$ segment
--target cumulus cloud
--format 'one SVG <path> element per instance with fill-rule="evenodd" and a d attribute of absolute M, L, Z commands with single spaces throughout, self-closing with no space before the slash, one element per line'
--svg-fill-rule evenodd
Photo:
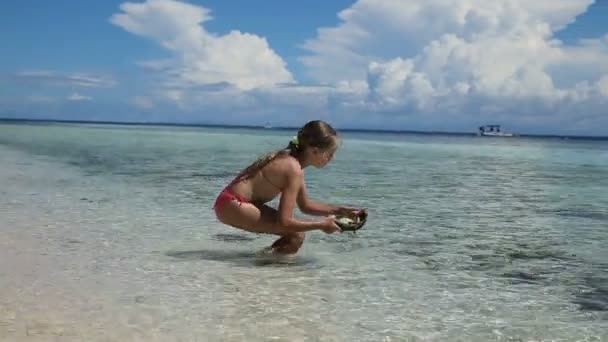
<path fill-rule="evenodd" d="M 418 1 L 412 0 L 361 0 L 337 14 L 341 22 L 335 27 L 320 28 L 316 38 L 306 41 L 302 46 L 309 54 L 300 59 L 310 70 L 312 76 L 322 81 L 331 81 L 356 78 L 364 78 L 366 68 L 371 61 L 386 61 L 396 57 L 407 58 L 414 58 L 431 43 L 440 40 L 448 34 L 469 41 L 476 41 L 494 37 L 501 37 L 515 39 L 526 39 L 535 36 L 546 38 L 552 33 L 573 21 L 576 16 L 584 12 L 593 0 L 542 0 L 536 1 L 514 0 L 509 1 L 489 0 L 470 0 L 457 2 L 441 0 Z M 340 66 L 336 68 L 336 61 L 340 61 Z"/>
<path fill-rule="evenodd" d="M 299 58 L 309 79 L 317 82 L 307 86 L 299 85 L 287 68 L 285 61 L 273 51 L 264 37 L 234 30 L 222 36 L 208 31 L 203 24 L 212 19 L 210 9 L 172 0 L 149 0 L 140 3 L 122 3 L 120 12 L 109 18 L 112 23 L 131 33 L 157 42 L 172 54 L 168 59 L 137 61 L 141 67 L 164 76 L 163 86 L 144 96 L 133 99 L 135 107 L 150 109 L 154 106 L 172 103 L 185 114 L 216 113 L 228 122 L 255 123 L 288 115 L 303 114 L 331 119 L 334 123 L 352 126 L 381 128 L 381 122 L 391 121 L 390 128 L 421 129 L 473 129 L 485 121 L 498 122 L 528 131 L 573 133 L 592 132 L 608 122 L 604 109 L 608 103 L 608 35 L 586 39 L 567 45 L 556 38 L 556 34 L 573 22 L 592 5 L 593 0 L 466 0 L 462 1 L 428 0 L 360 0 L 338 14 L 339 22 L 335 27 L 318 28 L 316 37 L 300 44 L 306 54 Z"/>
<path fill-rule="evenodd" d="M 286 67 L 286 63 L 270 47 L 265 38 L 254 34 L 234 30 L 224 35 L 218 35 L 207 31 L 203 24 L 212 19 L 209 9 L 183 2 L 171 0 L 148 0 L 142 3 L 124 3 L 119 7 L 123 12 L 111 15 L 110 22 L 134 34 L 154 40 L 174 55 L 171 59 L 146 61 L 140 62 L 143 66 L 156 70 L 162 70 L 169 76 L 167 85 L 177 87 L 227 83 L 241 89 L 245 90 L 288 82 L 293 82 L 293 77 Z"/>
<path fill-rule="evenodd" d="M 472 0 L 455 2 L 440 0 L 419 1 L 360 0 L 339 14 L 340 23 L 334 27 L 319 29 L 317 36 L 301 45 L 309 53 L 299 59 L 316 81 L 334 84 L 346 80 L 367 81 L 368 89 L 366 99 L 358 108 L 362 111 L 410 116 L 418 115 L 417 121 L 455 120 L 451 113 L 474 120 L 498 119 L 515 124 L 522 123 L 530 124 L 530 119 L 536 117 L 538 123 L 547 119 L 550 125 L 557 123 L 572 127 L 586 115 L 601 117 L 606 103 L 606 78 L 608 74 L 608 35 L 600 38 L 583 40 L 569 47 L 555 38 L 555 34 L 572 22 L 592 4 L 593 0 L 545 0 L 531 1 L 519 0 L 505 1 Z"/>

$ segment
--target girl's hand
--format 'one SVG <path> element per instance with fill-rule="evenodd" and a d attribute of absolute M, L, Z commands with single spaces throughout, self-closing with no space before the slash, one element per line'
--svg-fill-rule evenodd
<path fill-rule="evenodd" d="M 327 234 L 331 234 L 335 232 L 341 232 L 341 229 L 337 225 L 335 221 L 335 217 L 332 215 L 323 220 L 320 226 L 320 230 L 321 230 Z"/>
<path fill-rule="evenodd" d="M 337 213 L 338 216 L 343 216 L 348 217 L 352 219 L 358 216 L 363 210 L 358 208 L 350 207 L 342 206 L 344 207 L 339 207 Z"/>

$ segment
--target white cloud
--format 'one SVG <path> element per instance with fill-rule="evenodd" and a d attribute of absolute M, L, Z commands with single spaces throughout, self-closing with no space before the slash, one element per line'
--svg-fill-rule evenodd
<path fill-rule="evenodd" d="M 456 1 L 434 0 L 425 1 L 407 0 L 361 0 L 339 13 L 340 23 L 335 27 L 319 29 L 317 37 L 304 43 L 303 48 L 312 54 L 300 58 L 303 64 L 309 67 L 311 75 L 321 81 L 332 81 L 355 78 L 360 79 L 364 78 L 367 65 L 372 61 L 382 62 L 397 57 L 407 58 L 414 57 L 432 42 L 439 40 L 445 35 L 452 35 L 470 41 L 493 37 L 510 37 L 515 40 L 528 38 L 531 32 L 545 38 L 573 20 L 579 14 L 583 13 L 593 0 L 540 0 L 536 1 L 518 0 L 505 1 L 501 0 L 472 0 Z M 337 67 L 336 61 L 341 61 Z"/>
<path fill-rule="evenodd" d="M 608 102 L 607 93 L 608 81 L 601 75 L 608 75 L 608 35 L 599 39 L 581 40 L 577 45 L 567 46 L 555 38 L 555 33 L 571 23 L 592 4 L 593 0 L 481 0 L 451 1 L 437 0 L 421 1 L 361 0 L 339 13 L 340 23 L 335 27 L 319 29 L 317 37 L 304 43 L 302 47 L 310 53 L 300 58 L 311 78 L 334 85 L 345 80 L 368 82 L 367 98 L 356 108 L 364 112 L 398 115 L 413 118 L 412 123 L 435 122 L 480 122 L 497 119 L 520 126 L 534 123 L 564 130 L 574 127 L 587 115 L 606 121 L 602 107 Z"/>
<path fill-rule="evenodd" d="M 63 86 L 71 86 L 93 88 L 108 87 L 112 87 L 116 85 L 116 82 L 111 78 L 107 76 L 94 75 L 82 73 L 63 73 L 47 70 L 25 70 L 17 72 L 13 76 L 15 79 L 21 82 L 32 82 L 38 85 Z"/>
<path fill-rule="evenodd" d="M 139 61 L 140 66 L 165 77 L 162 85 L 151 93 L 132 99 L 135 106 L 141 109 L 158 109 L 170 103 L 192 118 L 218 114 L 217 118 L 230 122 L 255 123 L 290 114 L 286 121 L 297 120 L 292 114 L 306 114 L 329 118 L 337 124 L 362 127 L 392 120 L 389 128 L 422 129 L 461 129 L 470 130 L 487 121 L 498 122 L 526 131 L 571 133 L 592 132 L 608 121 L 604 109 L 608 102 L 608 35 L 567 45 L 555 38 L 556 33 L 569 25 L 592 4 L 593 0 L 467 0 L 457 1 L 435 0 L 360 0 L 338 14 L 340 21 L 335 27 L 320 28 L 316 37 L 301 44 L 308 54 L 299 59 L 304 66 L 306 75 L 318 83 L 308 86 L 298 85 L 282 58 L 275 53 L 264 38 L 235 30 L 221 36 L 207 31 L 204 24 L 211 19 L 210 11 L 203 7 L 172 0 L 148 0 L 141 3 L 124 3 L 110 21 L 129 32 L 155 41 L 172 54 L 168 59 Z"/>
<path fill-rule="evenodd" d="M 172 0 L 148 0 L 142 3 L 124 3 L 120 6 L 122 13 L 115 14 L 109 19 L 112 23 L 134 34 L 149 38 L 156 41 L 173 54 L 173 58 L 166 60 L 144 61 L 143 65 L 152 69 L 163 70 L 171 77 L 168 86 L 176 87 L 224 83 L 228 83 L 245 90 L 282 83 L 293 82 L 293 76 L 286 68 L 286 64 L 269 46 L 265 38 L 249 33 L 234 30 L 224 35 L 217 35 L 206 30 L 202 24 L 211 19 L 210 11 L 203 7 Z"/>
<path fill-rule="evenodd" d="M 67 100 L 72 101 L 88 101 L 92 100 L 92 97 L 83 95 L 76 93 L 74 93 L 67 97 Z"/>

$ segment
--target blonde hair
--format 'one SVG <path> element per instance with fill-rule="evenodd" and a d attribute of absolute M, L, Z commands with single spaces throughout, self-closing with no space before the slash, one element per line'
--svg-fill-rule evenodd
<path fill-rule="evenodd" d="M 298 132 L 296 137 L 293 138 L 285 148 L 274 151 L 259 158 L 237 175 L 231 184 L 253 177 L 256 173 L 278 157 L 290 155 L 296 156 L 310 147 L 315 147 L 324 150 L 334 147 L 337 143 L 337 133 L 334 128 L 324 121 L 318 120 L 313 120 L 305 124 Z"/>

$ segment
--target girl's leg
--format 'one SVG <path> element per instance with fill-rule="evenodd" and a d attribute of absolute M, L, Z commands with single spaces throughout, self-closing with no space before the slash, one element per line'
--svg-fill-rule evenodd
<path fill-rule="evenodd" d="M 271 247 L 278 253 L 287 254 L 295 254 L 303 244 L 305 236 L 304 232 L 291 232 L 287 231 L 277 223 L 278 212 L 273 208 L 266 205 L 255 205 L 251 203 L 242 203 L 235 201 L 230 201 L 222 205 L 216 212 L 218 218 L 222 223 L 251 232 L 258 233 L 266 233 L 282 236 L 274 242 Z"/>
<path fill-rule="evenodd" d="M 271 246 L 272 249 L 278 253 L 283 254 L 296 254 L 303 244 L 306 235 L 302 232 L 297 232 L 288 234 L 282 236 L 274 242 Z"/>

